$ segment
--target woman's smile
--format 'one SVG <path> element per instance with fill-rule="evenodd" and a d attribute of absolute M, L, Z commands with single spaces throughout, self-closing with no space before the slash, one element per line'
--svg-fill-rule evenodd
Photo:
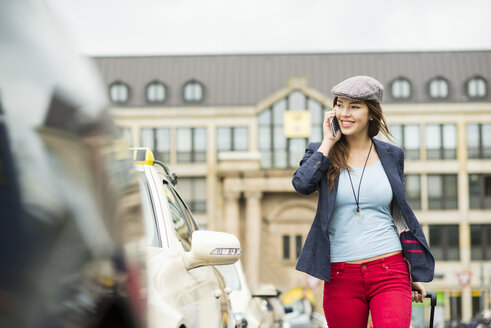
<path fill-rule="evenodd" d="M 341 125 L 342 127 L 347 128 L 351 127 L 354 123 L 354 121 L 348 120 L 341 120 Z"/>

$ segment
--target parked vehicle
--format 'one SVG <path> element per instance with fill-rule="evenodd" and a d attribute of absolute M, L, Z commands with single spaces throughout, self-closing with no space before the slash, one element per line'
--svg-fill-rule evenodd
<path fill-rule="evenodd" d="M 288 311 L 284 318 L 285 327 L 292 328 L 328 328 L 326 320 L 323 314 L 315 312 L 310 315 L 296 311 L 291 309 L 292 312 Z"/>
<path fill-rule="evenodd" d="M 279 298 L 281 293 L 274 285 L 270 284 L 261 285 L 257 293 L 253 294 L 253 297 L 261 298 L 265 304 L 269 314 L 268 322 L 270 327 L 279 328 L 290 328 L 290 325 L 285 322 L 285 309 Z"/>
<path fill-rule="evenodd" d="M 233 235 L 227 233 L 199 230 L 190 211 L 173 186 L 177 180 L 174 174 L 162 163 L 154 160 L 151 150 L 147 148 L 134 148 L 133 152 L 137 174 L 142 192 L 145 229 L 147 237 L 148 255 L 147 261 L 148 273 L 149 327 L 197 328 L 202 327 L 230 327 L 235 323 L 228 320 L 233 316 L 227 299 L 229 292 L 212 265 L 232 264 L 238 260 L 241 252 L 239 240 Z"/>
<path fill-rule="evenodd" d="M 491 311 L 489 310 L 484 310 L 484 311 L 477 314 L 473 319 L 469 325 L 470 328 L 478 328 L 491 327 Z"/>
<path fill-rule="evenodd" d="M 227 286 L 232 289 L 230 296 L 231 297 L 232 309 L 234 313 L 238 328 L 260 328 L 273 327 L 274 323 L 274 318 L 268 309 L 267 302 L 260 297 L 255 297 L 249 289 L 240 260 L 233 265 L 217 266 L 217 269 L 221 272 L 225 279 Z"/>
<path fill-rule="evenodd" d="M 325 328 L 327 325 L 324 315 L 316 312 L 314 312 L 315 302 L 315 297 L 311 289 L 296 287 L 284 293 L 283 298 L 283 304 L 285 305 L 286 313 L 284 320 L 291 328 Z"/>
<path fill-rule="evenodd" d="M 132 163 L 127 153 L 127 146 L 122 146 L 113 140 L 115 128 L 106 109 L 105 90 L 93 66 L 74 51 L 60 35 L 61 28 L 55 23 L 41 0 L 0 1 L 0 249 L 0 327 L 144 327 L 146 319 L 144 286 L 145 282 L 144 239 L 138 183 L 132 171 Z"/>

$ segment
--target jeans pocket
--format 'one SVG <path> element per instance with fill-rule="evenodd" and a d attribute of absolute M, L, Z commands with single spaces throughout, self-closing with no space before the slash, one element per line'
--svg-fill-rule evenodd
<path fill-rule="evenodd" d="M 390 263 L 386 263 L 384 269 L 385 271 L 394 276 L 405 276 L 409 277 L 409 275 L 407 267 L 405 263 L 401 261 L 401 262 Z"/>
<path fill-rule="evenodd" d="M 331 268 L 331 278 L 329 282 L 331 282 L 335 281 L 341 277 L 343 273 L 343 270 L 340 268 Z"/>

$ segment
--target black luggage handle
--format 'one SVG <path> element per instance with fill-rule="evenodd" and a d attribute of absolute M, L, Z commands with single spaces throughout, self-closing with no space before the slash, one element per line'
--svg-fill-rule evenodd
<path fill-rule="evenodd" d="M 426 298 L 430 298 L 431 300 L 430 320 L 430 328 L 433 328 L 434 316 L 435 307 L 437 302 L 437 296 L 436 292 L 432 292 L 428 291 L 426 293 Z"/>
<path fill-rule="evenodd" d="M 426 297 L 424 298 L 431 298 L 431 305 L 432 307 L 436 306 L 437 299 L 437 295 L 436 292 L 427 291 L 426 293 Z"/>
<path fill-rule="evenodd" d="M 426 291 L 426 295 L 425 298 L 430 298 L 431 300 L 430 319 L 430 323 L 429 327 L 432 328 L 433 328 L 434 320 L 434 313 L 435 307 L 437 303 L 437 296 L 436 292 Z M 417 291 L 419 294 L 419 291 L 418 290 L 414 290 L 412 291 Z"/>

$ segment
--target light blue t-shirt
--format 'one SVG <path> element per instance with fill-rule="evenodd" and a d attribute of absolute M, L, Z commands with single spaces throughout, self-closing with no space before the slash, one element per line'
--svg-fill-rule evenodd
<path fill-rule="evenodd" d="M 330 237 L 331 253 L 331 262 L 344 262 L 361 260 L 402 249 L 390 212 L 390 205 L 393 193 L 388 179 L 380 161 L 375 164 L 366 167 L 361 184 L 359 200 L 360 206 L 364 213 L 363 221 L 354 217 L 356 206 L 353 191 L 347 171 L 342 169 L 340 173 L 334 212 L 329 224 L 328 232 Z M 350 173 L 355 193 L 358 194 L 358 187 L 363 168 L 353 167 Z"/>

